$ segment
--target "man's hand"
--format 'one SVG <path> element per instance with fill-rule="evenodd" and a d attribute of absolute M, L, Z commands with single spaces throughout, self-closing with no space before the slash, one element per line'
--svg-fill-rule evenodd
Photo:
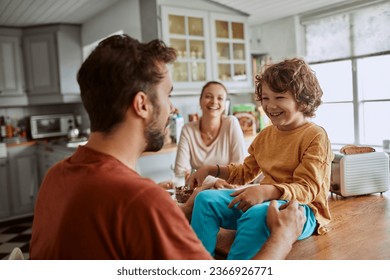
<path fill-rule="evenodd" d="M 297 201 L 290 201 L 283 205 L 278 209 L 278 204 L 276 200 L 271 201 L 268 209 L 267 220 L 267 224 L 271 232 L 271 236 L 273 235 L 278 236 L 288 242 L 293 244 L 302 233 L 303 227 L 306 221 L 306 217 L 304 213 L 303 207 L 299 206 Z"/>
<path fill-rule="evenodd" d="M 253 259 L 257 259 L 278 260 L 285 259 L 291 250 L 292 246 L 301 234 L 306 221 L 306 217 L 304 213 L 303 207 L 299 206 L 296 201 L 290 201 L 278 208 L 278 203 L 274 200 L 270 202 L 267 214 L 267 224 L 271 232 L 270 237 Z"/>

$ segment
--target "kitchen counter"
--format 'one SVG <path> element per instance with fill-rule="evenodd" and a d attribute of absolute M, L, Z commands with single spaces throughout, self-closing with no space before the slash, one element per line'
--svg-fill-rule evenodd
<path fill-rule="evenodd" d="M 136 169 L 142 176 L 150 178 L 157 182 L 168 180 L 172 179 L 172 166 L 174 166 L 176 156 L 177 144 L 172 143 L 164 145 L 160 151 L 154 152 L 144 152 L 137 162 Z M 62 138 L 50 141 L 44 140 L 39 140 L 27 141 L 19 143 L 7 144 L 7 148 L 11 149 L 15 147 L 28 146 L 36 145 L 39 161 L 40 179 L 42 180 L 47 170 L 54 164 L 59 161 L 72 155 L 77 150 L 78 144 L 71 147 L 67 147 L 68 141 Z M 255 136 L 251 136 L 246 138 L 245 136 L 246 148 L 251 144 Z M 79 142 L 83 144 L 86 142 Z"/>
<path fill-rule="evenodd" d="M 74 142 L 73 145 L 69 145 L 67 141 L 63 139 L 51 141 L 45 140 L 32 140 L 6 144 L 7 148 L 22 146 L 42 145 L 47 146 L 44 148 L 53 149 L 58 149 L 67 152 L 72 153 L 76 150 L 79 145 L 83 145 L 88 141 L 80 141 L 77 146 L 77 142 Z M 164 145 L 162 149 L 156 152 L 144 152 L 141 156 L 151 156 L 155 155 L 168 153 L 172 152 L 176 152 L 177 144 L 171 143 Z M 252 136 L 245 136 L 245 141 L 248 147 L 251 142 L 252 142 L 256 135 Z"/>
<path fill-rule="evenodd" d="M 70 147 L 65 144 L 57 143 L 45 143 L 46 147 L 49 148 L 58 150 L 67 151 L 70 153 L 71 153 L 75 152 L 77 148 L 80 145 L 70 146 L 72 147 Z M 141 157 L 146 156 L 150 156 L 155 155 L 168 153 L 172 152 L 176 152 L 177 146 L 176 144 L 166 144 L 168 145 L 164 145 L 162 149 L 156 152 L 144 152 Z M 82 143 L 81 145 L 84 145 L 84 143 Z"/>
<path fill-rule="evenodd" d="M 37 141 L 30 140 L 32 141 L 23 141 L 19 142 L 11 143 L 6 144 L 6 147 L 9 148 L 24 146 L 29 146 L 36 145 L 37 143 Z"/>

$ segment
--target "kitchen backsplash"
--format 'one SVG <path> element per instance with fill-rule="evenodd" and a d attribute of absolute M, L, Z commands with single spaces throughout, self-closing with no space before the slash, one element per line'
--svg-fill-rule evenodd
<path fill-rule="evenodd" d="M 17 126 L 19 122 L 27 117 L 35 115 L 43 115 L 56 114 L 71 113 L 75 115 L 75 116 L 80 115 L 82 119 L 82 128 L 81 126 L 82 131 L 89 127 L 89 120 L 87 115 L 81 103 L 75 104 L 67 104 L 45 105 L 40 106 L 18 107 L 0 108 L 0 116 L 9 117 L 13 126 Z"/>

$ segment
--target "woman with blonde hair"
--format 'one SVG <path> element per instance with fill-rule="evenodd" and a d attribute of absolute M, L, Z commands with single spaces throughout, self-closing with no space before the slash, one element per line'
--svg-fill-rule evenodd
<path fill-rule="evenodd" d="M 190 174 L 191 171 L 199 169 L 202 165 L 226 165 L 230 163 L 238 163 L 243 161 L 245 154 L 245 145 L 243 133 L 237 119 L 233 116 L 224 115 L 227 96 L 227 89 L 222 83 L 215 81 L 210 81 L 203 86 L 200 97 L 200 106 L 202 114 L 199 120 L 188 123 L 183 127 L 178 146 L 174 170 L 176 174 Z"/>

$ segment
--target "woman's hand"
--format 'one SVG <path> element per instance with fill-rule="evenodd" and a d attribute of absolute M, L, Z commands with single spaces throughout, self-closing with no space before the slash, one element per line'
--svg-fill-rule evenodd
<path fill-rule="evenodd" d="M 245 188 L 238 190 L 230 195 L 235 197 L 230 203 L 227 207 L 231 208 L 235 205 L 238 204 L 236 208 L 245 212 L 251 207 L 257 204 L 259 204 L 272 199 L 279 199 L 282 193 L 277 188 L 272 185 L 259 185 Z"/>

